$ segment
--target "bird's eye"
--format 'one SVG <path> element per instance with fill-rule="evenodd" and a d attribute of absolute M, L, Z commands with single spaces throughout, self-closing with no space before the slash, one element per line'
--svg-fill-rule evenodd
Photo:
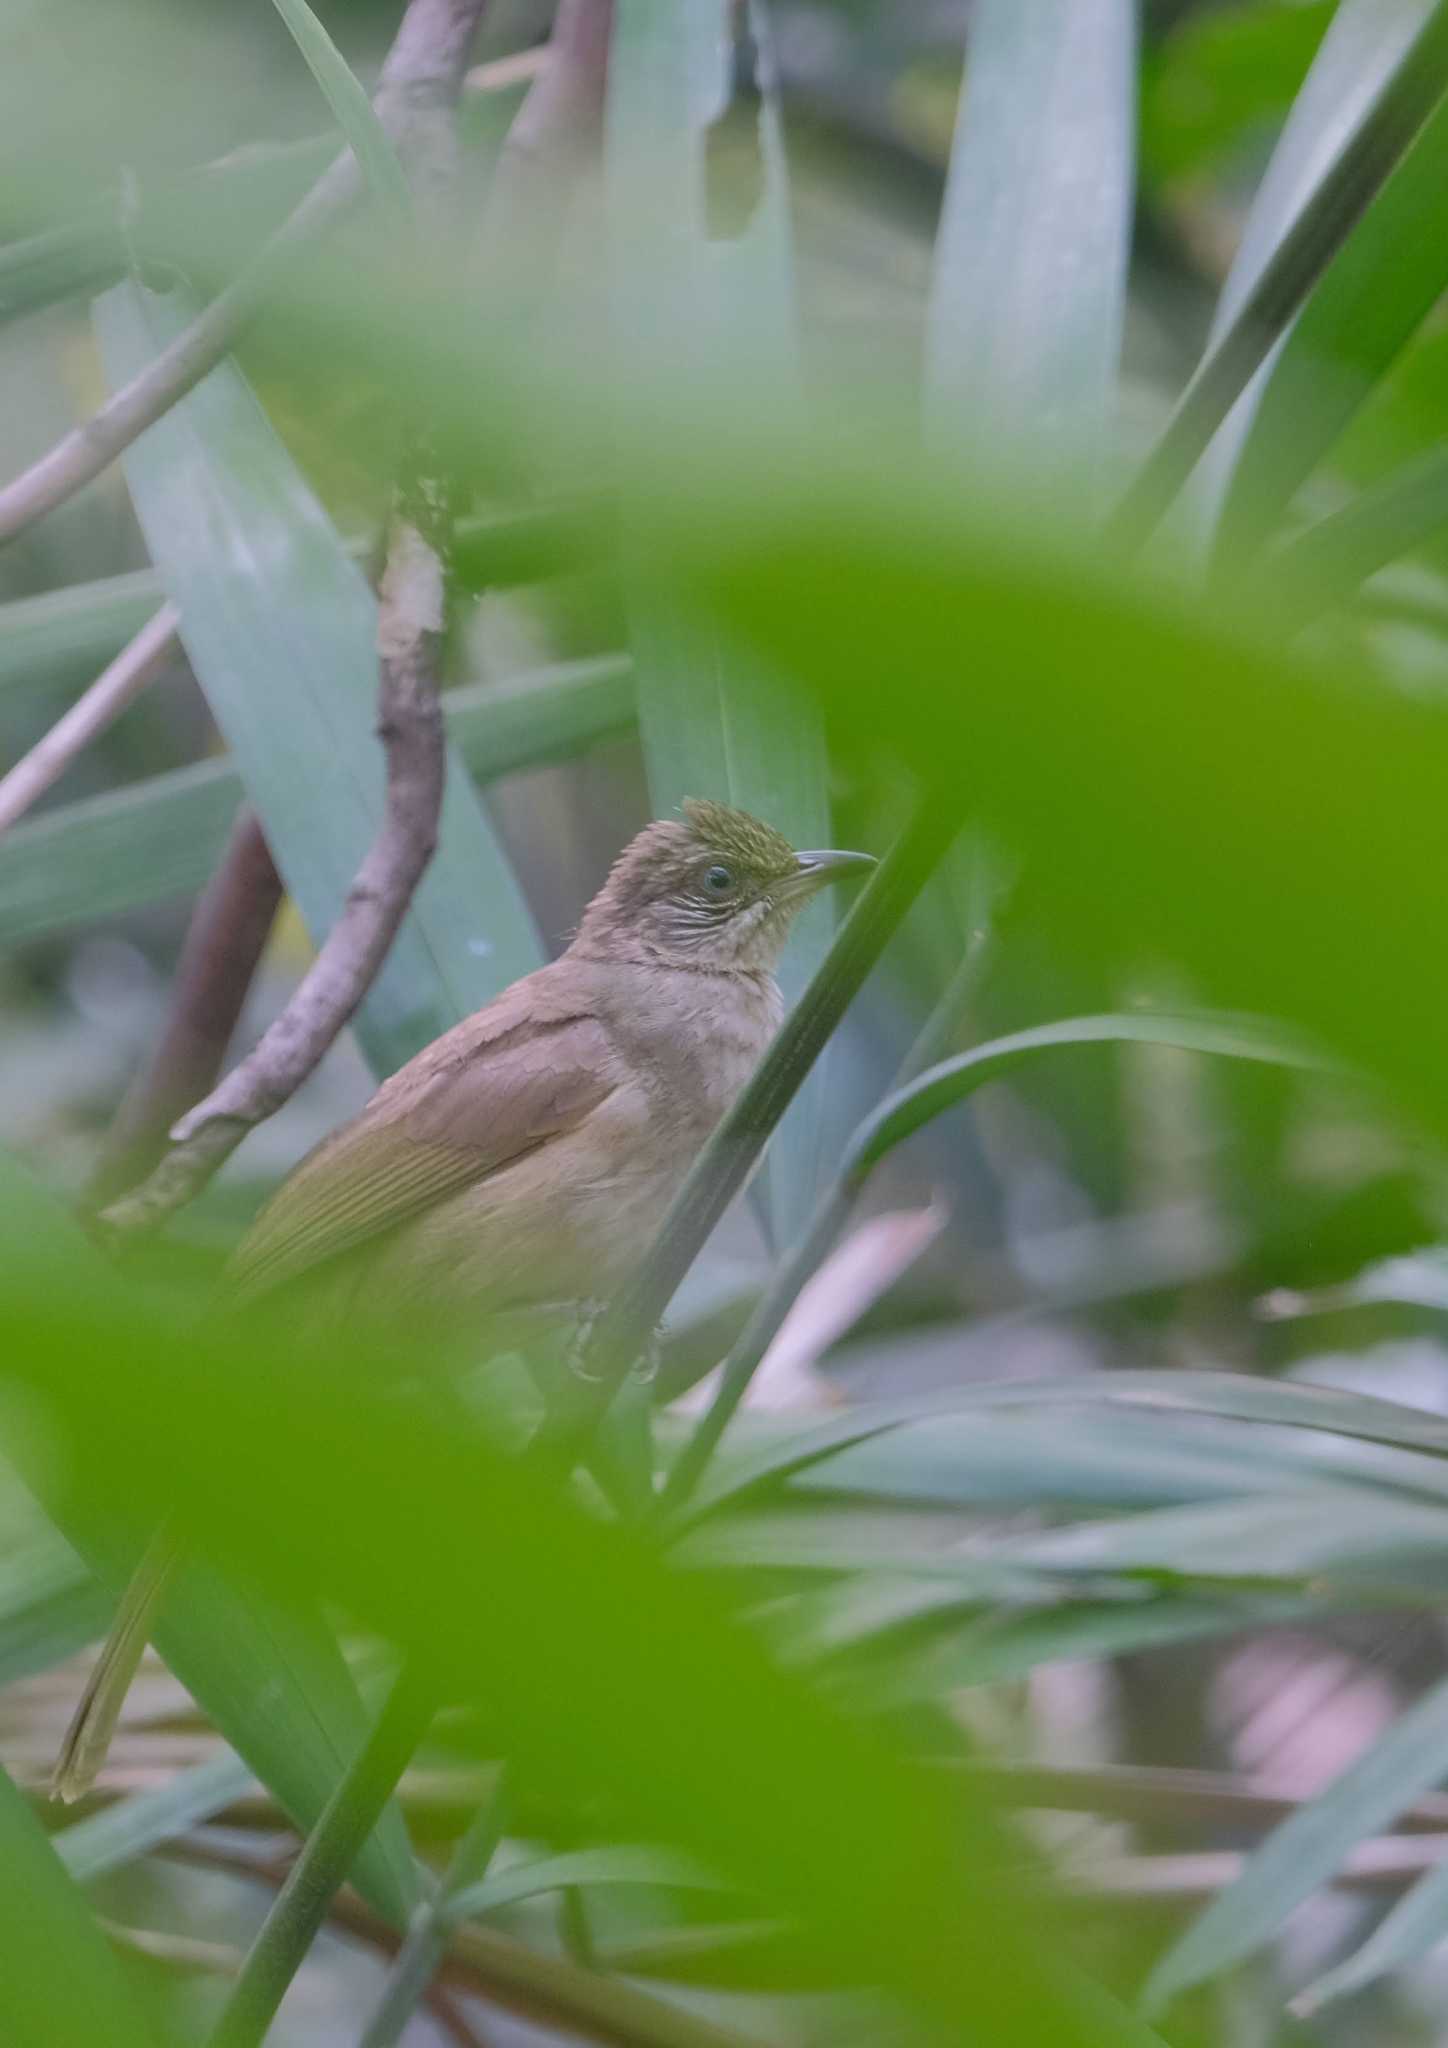
<path fill-rule="evenodd" d="M 713 864 L 706 872 L 703 879 L 706 890 L 715 897 L 721 897 L 729 893 L 734 887 L 734 876 L 730 868 L 722 864 Z"/>

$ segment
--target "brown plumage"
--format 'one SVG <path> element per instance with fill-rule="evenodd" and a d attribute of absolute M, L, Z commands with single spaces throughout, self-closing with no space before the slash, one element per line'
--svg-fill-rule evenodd
<path fill-rule="evenodd" d="M 307 1282 L 307 1308 L 329 1320 L 420 1313 L 475 1317 L 502 1310 L 555 1308 L 567 1313 L 612 1291 L 645 1251 L 690 1164 L 753 1070 L 779 1024 L 782 1004 L 773 971 L 795 912 L 827 881 L 870 864 L 864 855 L 796 851 L 771 827 L 718 803 L 687 802 L 681 819 L 653 822 L 621 853 L 567 951 L 434 1042 L 380 1088 L 362 1113 L 307 1156 L 263 1210 L 233 1257 L 225 1292 L 239 1306 Z M 92 1781 L 175 1558 L 164 1534 L 121 1614 L 67 1738 L 54 1783 L 72 1799 Z"/>

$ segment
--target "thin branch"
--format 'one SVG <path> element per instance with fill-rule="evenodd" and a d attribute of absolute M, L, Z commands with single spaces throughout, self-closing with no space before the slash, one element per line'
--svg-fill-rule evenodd
<path fill-rule="evenodd" d="M 175 649 L 179 614 L 174 604 L 164 603 L 63 716 L 0 781 L 0 837 L 18 821 L 61 776 L 90 743 L 106 730 L 162 669 Z"/>
<path fill-rule="evenodd" d="M 94 1212 L 137 1183 L 161 1157 L 171 1126 L 215 1085 L 282 900 L 282 884 L 255 813 L 244 808 L 237 818 L 219 866 L 195 906 L 175 974 L 164 1032 L 127 1092 L 106 1137 L 86 1194 L 86 1206 Z"/>
<path fill-rule="evenodd" d="M 387 775 L 383 823 L 357 872 L 341 913 L 293 997 L 247 1058 L 172 1128 L 173 1146 L 142 1186 L 104 1211 L 100 1220 L 113 1233 L 123 1236 L 154 1230 L 177 1208 L 196 1196 L 253 1127 L 274 1113 L 307 1079 L 360 1004 L 383 961 L 435 847 L 445 770 L 444 730 L 435 677 L 443 632 L 444 580 L 439 548 L 407 514 L 395 517 L 379 607 L 379 733 L 386 757 Z"/>
<path fill-rule="evenodd" d="M 70 432 L 0 494 L 0 544 L 12 539 L 91 481 L 196 385 L 228 352 L 234 341 L 313 240 L 350 210 L 364 192 L 360 170 L 349 150 L 333 163 L 245 271 L 224 288 L 191 325 L 87 421 Z M 468 51 L 485 0 L 410 0 L 380 77 L 375 103 L 380 120 L 399 149 L 409 141 L 411 130 L 440 104 L 453 105 L 461 85 Z"/>

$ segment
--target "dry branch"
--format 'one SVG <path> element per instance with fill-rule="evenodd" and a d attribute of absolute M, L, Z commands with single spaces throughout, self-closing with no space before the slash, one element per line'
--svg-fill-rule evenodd
<path fill-rule="evenodd" d="M 246 269 L 217 295 L 198 317 L 139 374 L 0 493 L 0 544 L 11 539 L 103 472 L 134 440 L 190 391 L 226 354 L 236 338 L 315 237 L 345 214 L 364 193 L 361 171 L 349 150 L 329 168 Z M 455 102 L 463 80 L 467 54 L 486 0 L 410 0 L 380 77 L 375 103 L 379 118 L 399 150 L 406 152 L 415 127 Z"/>
<path fill-rule="evenodd" d="M 38 743 L 0 781 L 0 836 L 16 823 L 97 736 L 103 733 L 159 672 L 175 649 L 179 614 L 174 605 L 165 603 Z"/>

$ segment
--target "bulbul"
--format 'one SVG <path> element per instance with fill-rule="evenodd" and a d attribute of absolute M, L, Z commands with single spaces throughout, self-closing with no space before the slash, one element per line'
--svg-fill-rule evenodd
<path fill-rule="evenodd" d="M 575 1315 L 615 1290 L 643 1256 L 693 1159 L 752 1073 L 782 1019 L 782 999 L 773 973 L 795 913 L 829 880 L 870 867 L 870 856 L 836 851 L 798 852 L 771 826 L 716 802 L 686 801 L 681 819 L 652 822 L 622 851 L 565 952 L 436 1040 L 382 1085 L 365 1109 L 304 1159 L 260 1213 L 231 1260 L 223 1293 L 236 1306 L 306 1281 L 308 1306 L 323 1303 L 328 1318 L 478 1315 L 546 1307 Z M 59 1797 L 76 1799 L 95 1778 L 178 1548 L 163 1531 L 131 1585 L 66 1737 L 52 1785 Z"/>

